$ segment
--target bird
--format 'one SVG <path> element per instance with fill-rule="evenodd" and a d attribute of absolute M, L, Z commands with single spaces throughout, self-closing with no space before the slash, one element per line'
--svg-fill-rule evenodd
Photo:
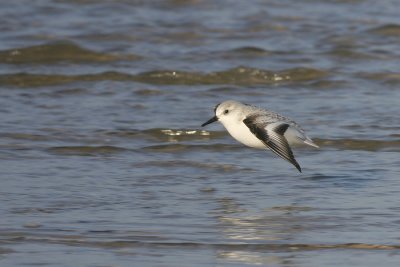
<path fill-rule="evenodd" d="M 291 146 L 295 144 L 305 144 L 316 148 L 320 148 L 311 138 L 307 136 L 305 132 L 299 124 L 289 118 L 272 111 L 247 104 L 242 103 L 234 100 L 227 100 L 216 105 L 214 109 L 215 115 L 210 119 L 201 125 L 203 127 L 214 122 L 219 121 L 224 126 L 231 136 L 239 142 L 251 148 L 265 149 L 269 149 L 280 157 L 286 160 L 295 166 L 298 171 L 302 172 L 300 165 L 296 160 L 292 151 Z"/>

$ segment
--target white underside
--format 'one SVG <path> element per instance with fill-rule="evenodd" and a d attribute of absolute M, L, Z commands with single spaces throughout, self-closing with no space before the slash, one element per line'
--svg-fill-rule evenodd
<path fill-rule="evenodd" d="M 240 123 L 234 123 L 230 122 L 228 127 L 223 123 L 225 127 L 229 133 L 233 138 L 247 146 L 255 148 L 263 149 L 267 148 L 249 129 L 244 123 L 240 121 Z M 313 143 L 311 139 L 306 136 L 298 131 L 297 129 L 292 126 L 290 126 L 286 131 L 284 135 L 290 145 L 306 144 L 311 146 L 318 147 L 317 145 Z"/>
<path fill-rule="evenodd" d="M 255 148 L 264 148 L 265 150 L 266 146 L 249 130 L 249 128 L 242 122 L 234 125 L 230 125 L 230 127 L 227 127 L 224 125 L 227 130 L 229 133 L 233 138 L 247 146 Z"/>

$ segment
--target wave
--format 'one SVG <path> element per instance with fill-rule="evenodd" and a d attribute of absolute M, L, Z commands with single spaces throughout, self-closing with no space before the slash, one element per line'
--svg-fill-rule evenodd
<path fill-rule="evenodd" d="M 136 55 L 120 55 L 98 52 L 83 48 L 72 42 L 61 41 L 52 43 L 12 49 L 0 51 L 0 63 L 15 64 L 49 64 L 61 62 L 67 62 L 82 63 L 89 62 L 93 63 L 110 62 L 120 60 L 130 60 L 139 59 L 140 57 Z"/>
<path fill-rule="evenodd" d="M 388 244 L 354 243 L 345 243 L 327 244 L 321 243 L 317 244 L 295 243 L 213 243 L 191 242 L 181 242 L 153 241 L 158 237 L 152 236 L 146 240 L 146 236 L 141 234 L 136 237 L 130 234 L 129 239 L 120 239 L 113 237 L 111 241 L 107 240 L 103 241 L 96 237 L 96 233 L 91 233 L 92 237 L 85 235 L 61 235 L 53 234 L 49 235 L 43 234 L 36 234 L 25 232 L 2 232 L 2 242 L 8 244 L 23 243 L 32 244 L 36 243 L 43 244 L 56 244 L 67 245 L 77 247 L 94 247 L 110 249 L 123 248 L 149 247 L 157 249 L 173 248 L 188 249 L 210 249 L 234 251 L 267 251 L 276 252 L 299 251 L 311 251 L 339 249 L 344 250 L 400 250 L 400 245 Z M 99 232 L 99 234 L 113 234 L 113 231 L 109 232 Z M 11 253 L 11 250 L 4 249 L 4 253 Z"/>
<path fill-rule="evenodd" d="M 0 75 L 0 85 L 20 87 L 35 87 L 66 84 L 74 82 L 113 81 L 132 81 L 149 84 L 178 85 L 218 85 L 222 84 L 235 85 L 260 85 L 267 84 L 316 81 L 328 76 L 328 72 L 320 69 L 308 68 L 292 68 L 280 71 L 273 71 L 247 67 L 238 67 L 227 70 L 207 73 L 197 72 L 189 72 L 177 70 L 158 70 L 136 74 L 129 74 L 121 72 L 110 71 L 93 74 L 72 75 L 58 74 L 13 73 Z"/>
<path fill-rule="evenodd" d="M 367 32 L 379 35 L 388 36 L 400 37 L 400 25 L 396 24 L 386 24 L 384 25 L 369 29 Z"/>
<path fill-rule="evenodd" d="M 47 148 L 49 153 L 86 155 L 101 154 L 110 154 L 123 152 L 140 150 L 158 152 L 174 152 L 194 150 L 234 150 L 239 149 L 243 146 L 237 143 L 231 144 L 227 144 L 222 141 L 228 134 L 224 131 L 209 131 L 198 129 L 175 129 L 153 128 L 144 130 L 132 129 L 100 130 L 87 132 L 86 134 L 80 133 L 75 135 L 73 132 L 66 131 L 60 134 L 60 129 L 54 131 L 45 128 L 41 134 L 19 133 L 14 133 L 10 132 L 0 133 L 0 137 L 12 140 L 27 141 L 26 145 L 37 143 L 44 144 L 51 141 L 64 142 L 73 142 L 73 145 L 55 146 Z M 363 139 L 342 138 L 334 139 L 327 139 L 315 138 L 314 141 L 319 145 L 321 150 L 332 148 L 340 150 L 384 151 L 400 152 L 400 140 L 394 135 L 395 139 L 387 140 Z M 101 144 L 104 140 L 111 140 L 111 142 L 124 143 L 131 143 L 135 140 L 142 144 L 140 147 L 132 148 L 126 148 L 121 146 L 109 145 L 85 145 L 85 143 L 94 143 Z M 82 142 L 82 145 L 74 145 L 78 142 Z"/>
<path fill-rule="evenodd" d="M 50 153 L 65 155 L 76 155 L 87 156 L 100 155 L 98 154 L 104 155 L 113 154 L 129 150 L 124 148 L 115 146 L 54 146 L 56 147 L 51 147 L 46 150 Z"/>
<path fill-rule="evenodd" d="M 383 150 L 385 151 L 400 152 L 400 140 L 384 140 L 362 139 L 354 139 L 344 138 L 342 139 L 315 139 L 316 143 L 322 147 L 331 147 L 344 150 L 356 150 L 375 151 L 379 151 Z"/>
<path fill-rule="evenodd" d="M 398 85 L 400 82 L 400 73 L 398 72 L 360 72 L 362 73 L 358 73 L 357 76 L 362 78 L 365 79 L 382 82 L 389 84 Z"/>

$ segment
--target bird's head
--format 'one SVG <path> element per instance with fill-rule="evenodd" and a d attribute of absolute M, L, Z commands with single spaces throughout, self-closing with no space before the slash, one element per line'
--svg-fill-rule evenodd
<path fill-rule="evenodd" d="M 215 116 L 214 116 L 206 122 L 205 123 L 201 125 L 203 127 L 216 121 L 220 121 L 223 124 L 229 121 L 240 120 L 240 108 L 243 104 L 239 102 L 231 100 L 229 100 L 221 103 L 217 105 L 214 109 Z"/>

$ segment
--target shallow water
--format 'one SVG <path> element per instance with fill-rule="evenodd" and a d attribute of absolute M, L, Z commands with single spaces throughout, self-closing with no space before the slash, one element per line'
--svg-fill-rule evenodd
<path fill-rule="evenodd" d="M 44 0 L 40 1 L 12 1 L 0 9 L 1 24 L 0 43 L 0 203 L 0 266 L 255 266 L 397 266 L 400 261 L 400 136 L 399 132 L 400 76 L 400 21 L 397 1 L 174 1 L 69 1 Z M 267 151 L 249 149 L 237 143 L 217 124 L 201 128 L 201 124 L 211 117 L 213 106 L 226 99 L 234 99 L 271 109 L 295 119 L 322 148 L 316 149 L 303 147 L 295 148 L 294 153 L 303 170 L 301 174 L 291 165 Z"/>

